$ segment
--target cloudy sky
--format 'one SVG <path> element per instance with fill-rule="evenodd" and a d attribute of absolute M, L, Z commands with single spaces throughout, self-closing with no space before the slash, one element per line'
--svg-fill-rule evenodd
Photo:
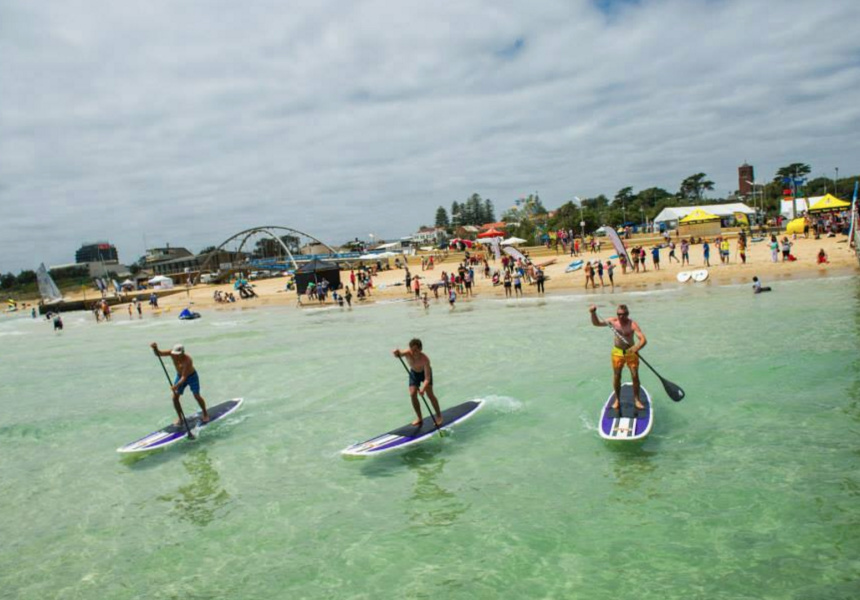
<path fill-rule="evenodd" d="M 656 185 L 675 191 L 685 176 L 704 170 L 721 197 L 737 188 L 737 166 L 748 160 L 765 180 L 779 167 L 798 160 L 812 164 L 813 175 L 860 174 L 860 35 L 860 2 L 849 0 L 456 1 L 449 2 L 153 0 L 143 3 L 90 0 L 3 0 L 0 13 L 0 272 L 71 262 L 82 241 L 106 239 L 116 244 L 123 262 L 133 262 L 148 245 L 184 245 L 195 251 L 255 225 L 285 225 L 337 244 L 356 236 L 395 237 L 433 221 L 436 208 L 478 193 L 493 200 L 499 212 L 519 197 L 537 191 L 549 209 L 572 198 Z"/>

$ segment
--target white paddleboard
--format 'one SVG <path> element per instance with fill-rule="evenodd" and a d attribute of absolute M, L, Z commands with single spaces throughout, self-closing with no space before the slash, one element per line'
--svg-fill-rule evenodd
<path fill-rule="evenodd" d="M 600 436 L 605 439 L 612 440 L 634 441 L 644 438 L 650 433 L 653 423 L 653 407 L 649 393 L 644 387 L 640 387 L 640 399 L 645 408 L 636 410 L 633 398 L 633 388 L 631 383 L 624 383 L 621 387 L 621 400 L 619 409 L 611 408 L 615 401 L 615 394 L 613 390 L 601 412 L 599 427 Z"/>
<path fill-rule="evenodd" d="M 184 426 L 171 424 L 138 440 L 116 449 L 120 453 L 133 453 L 146 452 L 167 447 L 187 438 L 187 432 Z M 196 429 L 201 430 L 234 412 L 243 404 L 243 398 L 237 398 L 208 408 L 210 420 L 202 424 L 200 412 L 186 418 L 187 423 L 192 432 Z"/>
<path fill-rule="evenodd" d="M 694 281 L 699 282 L 703 282 L 708 279 L 709 273 L 707 269 L 701 269 L 692 272 L 692 277 Z"/>
<path fill-rule="evenodd" d="M 693 274 L 689 271 L 682 271 L 677 274 L 677 281 L 681 283 L 685 283 L 691 279 L 692 275 Z"/>
<path fill-rule="evenodd" d="M 407 447 L 439 435 L 439 431 L 430 416 L 423 419 L 420 425 L 407 425 L 370 439 L 364 442 L 354 444 L 341 451 L 341 455 L 356 457 L 372 456 Z M 478 412 L 484 406 L 484 399 L 480 399 L 473 401 L 469 401 L 442 411 L 443 423 L 440 429 L 444 431 L 466 420 Z"/>

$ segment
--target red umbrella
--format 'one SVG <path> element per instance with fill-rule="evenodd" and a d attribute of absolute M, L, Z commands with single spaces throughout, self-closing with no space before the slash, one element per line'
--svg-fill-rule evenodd
<path fill-rule="evenodd" d="M 494 228 L 492 228 L 485 232 L 481 233 L 476 237 L 480 238 L 504 237 L 505 233 L 498 230 Z"/>

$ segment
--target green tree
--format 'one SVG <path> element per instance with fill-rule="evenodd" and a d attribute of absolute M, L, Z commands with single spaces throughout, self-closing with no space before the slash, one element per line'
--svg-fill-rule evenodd
<path fill-rule="evenodd" d="M 199 254 L 207 254 L 215 251 L 216 247 L 211 245 L 206 247 L 199 252 Z"/>
<path fill-rule="evenodd" d="M 682 182 L 679 192 L 679 196 L 684 199 L 689 201 L 698 202 L 702 200 L 705 190 L 714 190 L 714 183 L 706 178 L 706 173 L 698 173 L 685 178 Z"/>
<path fill-rule="evenodd" d="M 450 223 L 447 212 L 443 206 L 439 206 L 437 209 L 435 219 L 435 227 L 440 228 L 446 228 L 450 226 Z"/>
<path fill-rule="evenodd" d="M 6 273 L 0 276 L 0 288 L 5 290 L 14 288 L 16 284 L 16 278 L 14 274 L 10 273 Z"/>
<path fill-rule="evenodd" d="M 483 221 L 485 223 L 489 223 L 496 222 L 494 207 L 492 201 L 488 198 L 484 200 Z"/>
<path fill-rule="evenodd" d="M 810 174 L 811 170 L 810 165 L 803 163 L 793 163 L 777 170 L 776 174 L 773 181 L 781 184 L 784 177 L 801 178 Z"/>
<path fill-rule="evenodd" d="M 35 271 L 29 270 L 22 270 L 16 278 L 16 283 L 19 285 L 26 285 L 31 283 L 35 283 L 37 279 Z"/>
<path fill-rule="evenodd" d="M 453 201 L 451 208 L 451 218 L 450 222 L 452 227 L 457 227 L 462 224 L 461 217 L 461 206 L 457 201 Z"/>

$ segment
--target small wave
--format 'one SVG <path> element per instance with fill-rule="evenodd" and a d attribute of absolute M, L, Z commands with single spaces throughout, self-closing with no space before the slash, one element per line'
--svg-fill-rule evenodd
<path fill-rule="evenodd" d="M 589 431 L 598 431 L 598 427 L 594 420 L 590 419 L 585 415 L 581 413 L 580 418 L 584 430 Z"/>
<path fill-rule="evenodd" d="M 483 399 L 487 406 L 491 408 L 498 413 L 513 413 L 521 411 L 525 407 L 525 403 L 512 397 L 491 395 L 484 398 Z"/>

